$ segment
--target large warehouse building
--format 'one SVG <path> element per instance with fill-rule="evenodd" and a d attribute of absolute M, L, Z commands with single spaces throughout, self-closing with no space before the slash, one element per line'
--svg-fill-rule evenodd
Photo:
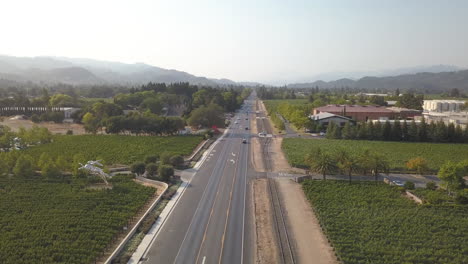
<path fill-rule="evenodd" d="M 314 115 L 325 112 L 350 118 L 356 121 L 361 122 L 366 122 L 370 120 L 377 120 L 400 119 L 405 119 L 412 118 L 415 116 L 421 115 L 421 111 L 411 109 L 392 107 L 377 106 L 345 105 L 328 105 L 321 107 L 315 108 L 313 112 Z"/>

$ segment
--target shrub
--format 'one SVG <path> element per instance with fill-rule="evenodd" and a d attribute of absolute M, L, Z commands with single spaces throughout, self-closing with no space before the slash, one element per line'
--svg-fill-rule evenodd
<path fill-rule="evenodd" d="M 436 190 L 437 188 L 437 186 L 435 182 L 431 181 L 431 182 L 426 183 L 426 189 L 432 190 Z"/>
<path fill-rule="evenodd" d="M 171 157 L 172 157 L 171 153 L 167 152 L 163 152 L 160 156 L 160 161 L 161 165 L 167 164 L 171 164 L 170 161 Z"/>
<path fill-rule="evenodd" d="M 428 170 L 428 166 L 426 161 L 424 158 L 420 157 L 416 157 L 416 158 L 411 159 L 406 163 L 406 167 L 411 170 L 415 170 L 417 173 L 421 175 L 422 174 Z"/>
<path fill-rule="evenodd" d="M 174 170 L 172 166 L 168 165 L 161 165 L 158 170 L 159 174 L 160 177 L 162 181 L 169 181 L 171 176 L 175 175 L 174 174 Z"/>
<path fill-rule="evenodd" d="M 156 163 L 148 163 L 146 166 L 146 170 L 148 178 L 149 177 L 154 177 L 156 174 L 158 170 L 158 167 Z"/>
<path fill-rule="evenodd" d="M 463 190 L 458 192 L 457 193 L 455 197 L 455 202 L 458 204 L 468 204 L 468 189 Z"/>
<path fill-rule="evenodd" d="M 41 121 L 39 116 L 37 114 L 33 114 L 31 117 L 31 121 L 35 123 L 39 123 Z"/>
<path fill-rule="evenodd" d="M 170 158 L 170 163 L 175 167 L 181 167 L 184 163 L 184 158 L 180 155 L 175 155 Z"/>
<path fill-rule="evenodd" d="M 414 190 L 415 188 L 415 184 L 413 182 L 409 181 L 407 181 L 406 183 L 405 181 L 404 187 L 405 189 L 410 190 Z"/>
<path fill-rule="evenodd" d="M 73 135 L 73 130 L 67 130 L 66 135 Z"/>
<path fill-rule="evenodd" d="M 147 164 L 151 163 L 155 163 L 157 162 L 159 157 L 156 155 L 149 155 L 145 157 L 145 163 Z"/>
<path fill-rule="evenodd" d="M 139 176 L 145 172 L 146 166 L 145 168 L 145 163 L 141 162 L 136 162 L 131 165 L 131 171 L 132 173 L 136 173 Z"/>

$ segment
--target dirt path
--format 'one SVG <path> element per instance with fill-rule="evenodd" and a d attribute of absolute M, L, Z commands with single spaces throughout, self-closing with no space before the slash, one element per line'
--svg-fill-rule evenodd
<path fill-rule="evenodd" d="M 271 204 L 268 193 L 267 179 L 258 179 L 254 180 L 253 187 L 255 226 L 257 247 L 256 248 L 256 263 L 261 264 L 279 263 L 279 254 L 275 235 L 273 229 L 274 225 L 273 221 Z"/>
<path fill-rule="evenodd" d="M 85 131 L 83 125 L 72 123 L 65 123 L 57 124 L 53 122 L 46 122 L 34 123 L 29 120 L 23 120 L 9 119 L 12 117 L 4 117 L 3 116 L 4 120 L 0 122 L 0 125 L 5 125 L 9 127 L 14 131 L 17 132 L 21 126 L 22 127 L 29 129 L 35 125 L 48 128 L 51 133 L 56 134 L 66 134 L 68 130 L 72 130 L 75 135 L 85 134 Z"/>
<path fill-rule="evenodd" d="M 300 185 L 288 179 L 277 179 L 278 187 L 287 216 L 289 230 L 292 234 L 293 240 L 295 242 L 294 246 L 297 252 L 297 256 L 298 263 L 330 264 L 339 263 L 336 259 L 332 248 L 329 244 L 327 239 L 323 234 L 321 230 L 320 225 Z"/>

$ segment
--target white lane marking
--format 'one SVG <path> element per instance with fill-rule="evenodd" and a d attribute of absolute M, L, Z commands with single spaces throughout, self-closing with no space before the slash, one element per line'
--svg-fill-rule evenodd
<path fill-rule="evenodd" d="M 206 256 L 204 256 L 202 262 L 202 264 L 205 264 Z"/>

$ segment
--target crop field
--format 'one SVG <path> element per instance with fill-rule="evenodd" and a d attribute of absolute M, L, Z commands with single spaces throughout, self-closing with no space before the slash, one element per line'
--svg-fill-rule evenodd
<path fill-rule="evenodd" d="M 311 203 L 325 233 L 328 237 L 340 260 L 344 263 L 367 263 L 371 264 L 380 263 L 392 264 L 409 263 L 466 263 L 468 254 L 468 206 L 432 206 L 418 205 L 401 195 L 397 188 L 383 183 L 365 182 L 355 182 L 351 184 L 345 181 L 314 181 L 308 180 L 303 183 L 303 190 Z"/>
<path fill-rule="evenodd" d="M 313 148 L 319 147 L 324 150 L 328 150 L 333 151 L 341 148 L 353 153 L 357 154 L 363 150 L 368 149 L 374 152 L 383 154 L 389 161 L 391 170 L 406 170 L 405 164 L 408 160 L 419 156 L 424 158 L 427 162 L 430 170 L 436 171 L 444 163 L 448 160 L 456 162 L 463 160 L 468 159 L 468 144 L 431 143 L 390 142 L 378 141 L 350 140 L 333 140 L 329 139 L 325 140 L 289 138 L 284 138 L 282 147 L 289 162 L 292 166 L 299 167 L 305 167 L 304 158 Z"/>
<path fill-rule="evenodd" d="M 114 189 L 97 191 L 88 190 L 69 184 L 44 182 L 40 180 L 10 179 L 0 179 L 0 263 L 93 263 L 117 233 L 123 229 L 127 222 L 145 203 L 151 195 L 155 192 L 154 188 L 143 186 L 134 182 L 127 177 L 114 177 L 111 181 Z"/>
<path fill-rule="evenodd" d="M 137 161 L 143 161 L 146 155 L 156 155 L 164 152 L 168 152 L 172 154 L 189 155 L 193 150 L 203 139 L 201 136 L 177 136 L 167 137 L 145 136 L 106 135 L 61 135 L 54 137 L 54 142 L 52 143 L 35 146 L 25 150 L 26 154 L 38 159 L 43 152 L 47 153 L 52 157 L 56 157 L 60 154 L 68 160 L 72 160 L 73 156 L 80 153 L 87 159 L 101 159 L 107 164 L 130 164 Z"/>

